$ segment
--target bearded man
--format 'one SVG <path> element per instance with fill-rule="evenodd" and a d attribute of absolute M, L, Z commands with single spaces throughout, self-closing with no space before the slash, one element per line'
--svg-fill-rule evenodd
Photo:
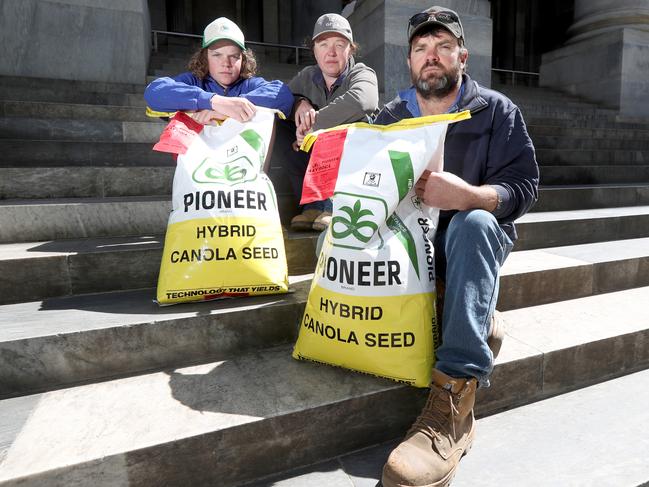
<path fill-rule="evenodd" d="M 429 400 L 402 443 L 391 453 L 383 470 L 382 487 L 409 486 L 447 486 L 454 475 L 459 461 L 472 444 L 475 432 L 473 409 L 477 387 L 486 387 L 504 334 L 501 320 L 494 317 L 499 285 L 499 272 L 516 239 L 514 221 L 528 211 L 537 199 L 539 174 L 533 145 L 518 107 L 501 93 L 481 87 L 465 73 L 468 56 L 462 24 L 456 12 L 442 7 L 432 7 L 411 17 L 407 27 L 409 46 L 407 61 L 413 86 L 403 91 L 378 114 L 374 123 L 384 125 L 408 118 L 470 110 L 472 119 L 449 125 L 447 133 L 444 154 L 444 171 L 436 173 L 426 172 L 414 187 L 424 204 L 441 209 L 435 244 L 437 278 L 446 283 L 442 319 L 442 343 L 437 350 Z"/>

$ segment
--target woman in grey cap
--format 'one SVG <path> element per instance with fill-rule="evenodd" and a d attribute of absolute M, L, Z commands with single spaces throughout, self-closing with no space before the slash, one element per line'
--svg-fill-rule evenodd
<path fill-rule="evenodd" d="M 288 157 L 287 168 L 295 194 L 299 200 L 308 161 L 308 154 L 297 152 L 297 148 L 307 133 L 341 124 L 369 120 L 378 107 L 378 86 L 376 74 L 372 69 L 361 63 L 356 63 L 353 57 L 357 49 L 349 22 L 343 17 L 337 14 L 324 14 L 316 21 L 311 44 L 317 65 L 304 68 L 288 84 L 295 97 L 293 113 L 296 129 L 294 147 L 295 151 Z M 301 213 L 292 219 L 291 228 L 295 230 L 324 230 L 330 222 L 332 205 L 330 199 L 304 205 Z"/>

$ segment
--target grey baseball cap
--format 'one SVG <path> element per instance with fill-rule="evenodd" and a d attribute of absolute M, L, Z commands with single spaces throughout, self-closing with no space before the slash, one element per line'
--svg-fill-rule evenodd
<path fill-rule="evenodd" d="M 409 19 L 408 26 L 408 41 L 412 42 L 413 37 L 424 28 L 431 25 L 438 25 L 444 27 L 458 39 L 464 39 L 464 33 L 462 25 L 458 15 L 456 12 L 447 8 L 438 6 L 434 6 L 414 15 Z"/>
<path fill-rule="evenodd" d="M 345 37 L 351 42 L 353 42 L 353 36 L 350 24 L 347 19 L 338 14 L 332 13 L 328 13 L 319 17 L 315 24 L 312 39 L 313 41 L 320 35 L 326 33 L 337 33 Z"/>

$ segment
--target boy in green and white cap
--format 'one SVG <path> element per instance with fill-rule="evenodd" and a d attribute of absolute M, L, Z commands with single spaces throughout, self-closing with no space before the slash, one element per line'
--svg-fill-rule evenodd
<path fill-rule="evenodd" d="M 216 19 L 205 28 L 201 48 L 191 58 L 188 66 L 190 71 L 173 77 L 164 77 L 154 80 L 145 90 L 144 96 L 150 109 L 161 112 L 190 111 L 194 119 L 204 124 L 230 117 L 242 122 L 248 121 L 254 116 L 257 106 L 277 109 L 289 116 L 293 103 L 293 97 L 287 86 L 280 81 L 268 81 L 256 75 L 256 63 L 253 53 L 246 48 L 244 34 L 235 23 L 224 17 Z"/>
<path fill-rule="evenodd" d="M 225 17 L 221 17 L 216 19 L 205 28 L 202 43 L 203 48 L 208 47 L 213 43 L 219 40 L 229 40 L 233 42 L 243 50 L 246 50 L 245 43 L 245 39 L 243 33 L 235 23 Z"/>

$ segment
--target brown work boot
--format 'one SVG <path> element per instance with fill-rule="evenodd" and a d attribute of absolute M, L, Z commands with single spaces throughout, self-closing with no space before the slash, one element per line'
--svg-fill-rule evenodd
<path fill-rule="evenodd" d="M 492 352 L 494 360 L 495 360 L 499 353 L 505 336 L 505 323 L 500 312 L 494 309 L 491 319 L 490 329 L 487 340 L 487 343 Z"/>
<path fill-rule="evenodd" d="M 291 221 L 291 230 L 297 231 L 312 230 L 314 221 L 323 213 L 322 210 L 314 209 L 307 209 L 300 214 L 294 217 Z"/>
<path fill-rule="evenodd" d="M 474 436 L 474 419 L 473 410 L 477 385 L 477 379 L 458 379 L 450 377 L 434 368 L 433 373 L 430 395 L 424 408 L 404 439 L 391 453 L 383 469 L 382 482 L 383 487 L 444 487 L 449 485 L 454 475 L 461 457 L 470 449 Z"/>
<path fill-rule="evenodd" d="M 326 229 L 329 225 L 331 221 L 332 216 L 331 212 L 324 211 L 315 219 L 312 225 L 312 229 L 318 231 L 322 231 Z"/>

